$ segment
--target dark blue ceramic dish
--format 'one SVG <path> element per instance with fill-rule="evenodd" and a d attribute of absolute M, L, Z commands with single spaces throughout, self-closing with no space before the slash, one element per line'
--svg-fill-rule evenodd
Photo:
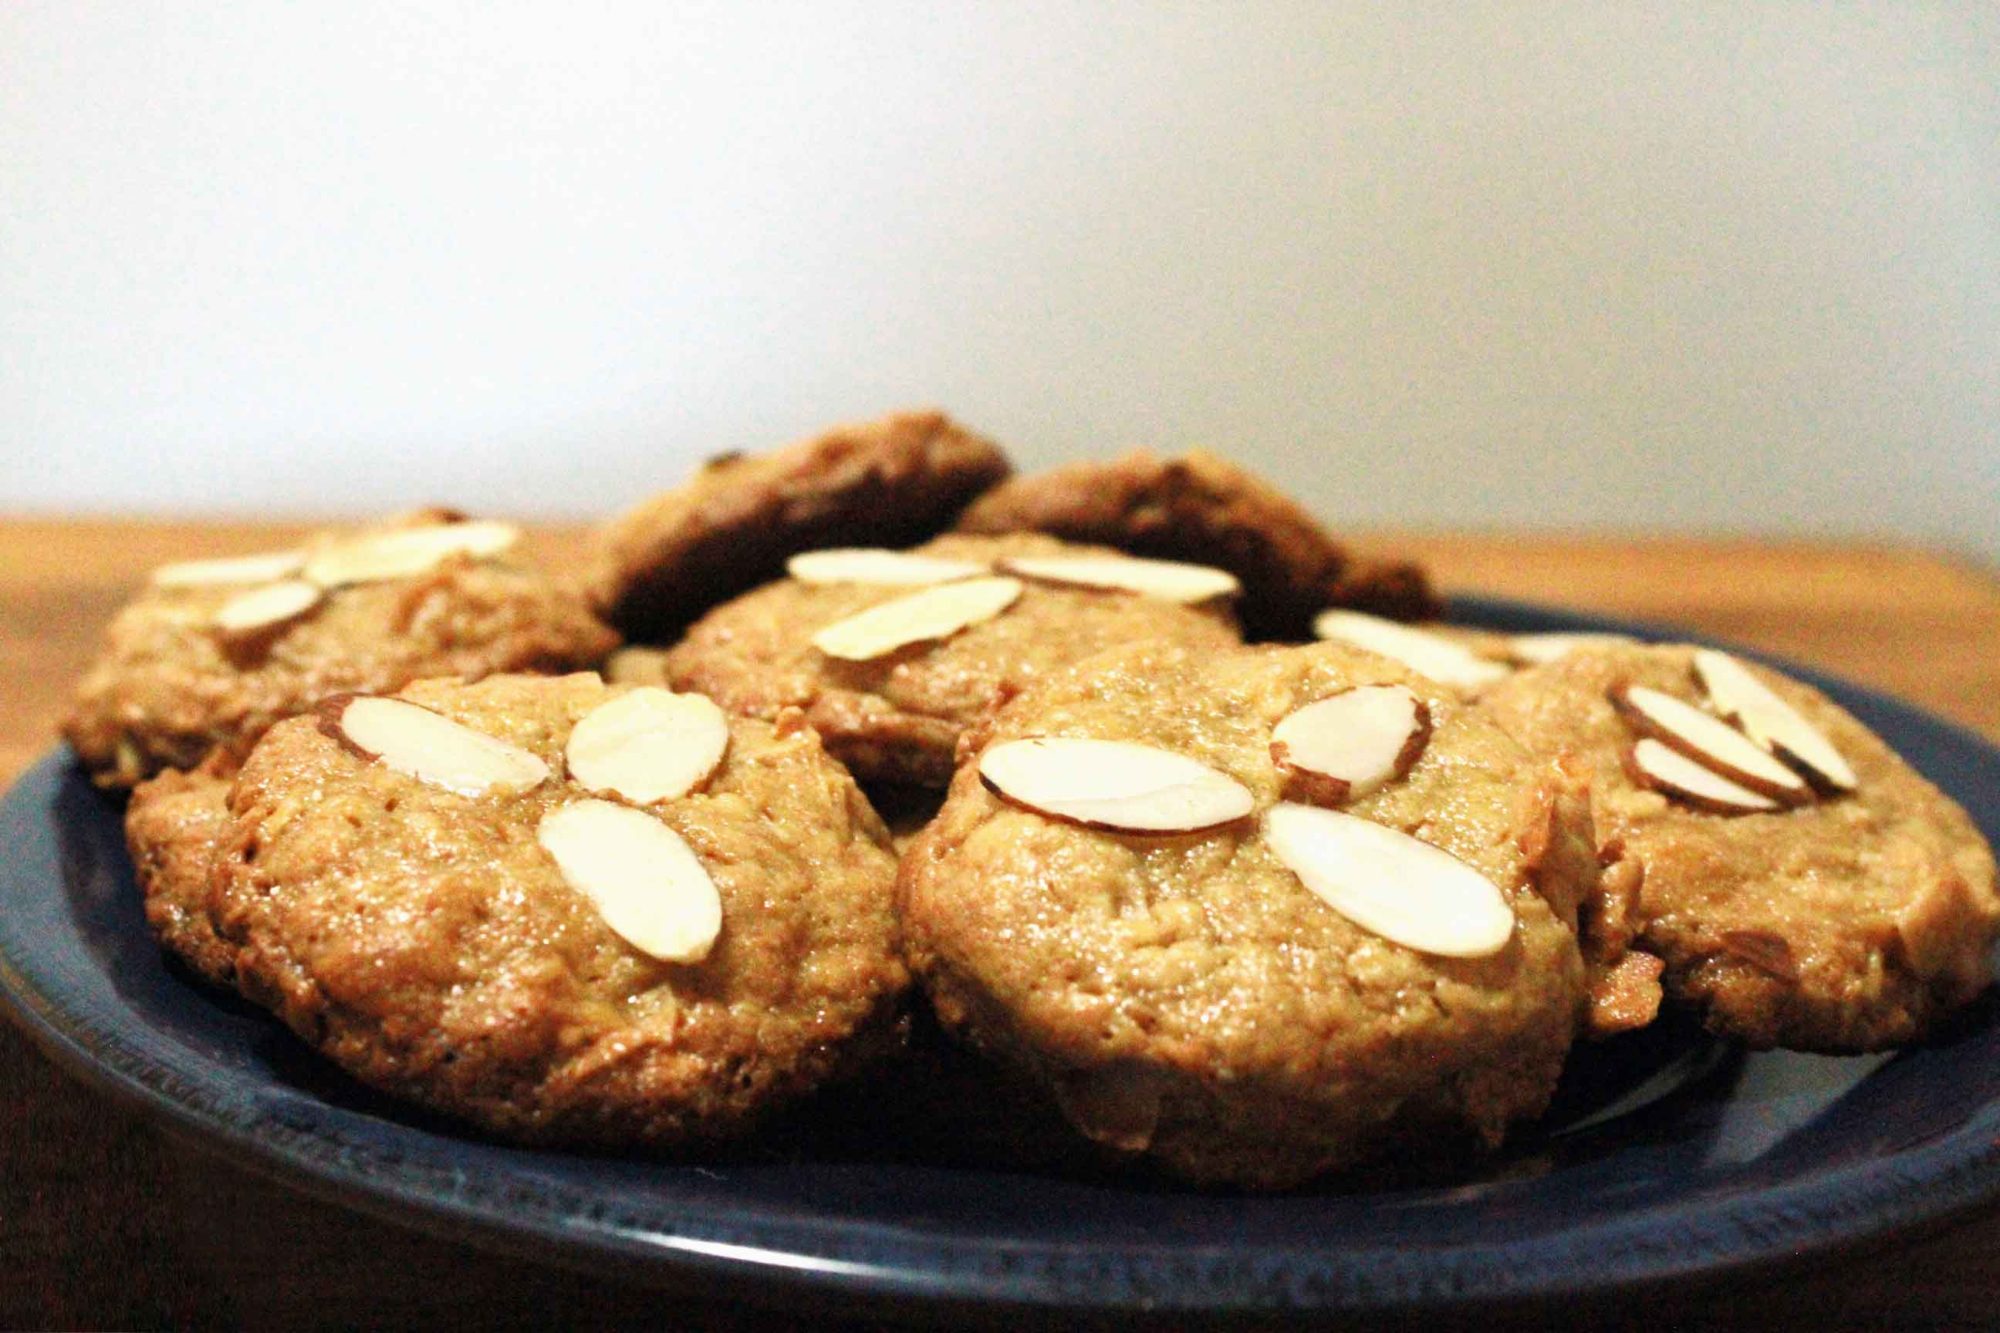
<path fill-rule="evenodd" d="M 60 1062 L 234 1158 L 320 1194 L 447 1235 L 665 1283 L 745 1284 L 761 1298 L 821 1308 L 848 1300 L 1089 1312 L 1415 1312 L 1542 1296 L 1580 1296 L 1810 1254 L 1940 1218 L 2000 1194 L 2000 1008 L 1989 999 L 1933 1044 L 1894 1055 L 1849 1059 L 1742 1053 L 1674 1024 L 1577 1054 L 1556 1106 L 1542 1127 L 1450 1184 L 1393 1184 L 1271 1197 L 1201 1194 L 1140 1177 L 1106 1175 L 1066 1155 L 994 1156 L 978 1132 L 940 1121 L 939 1101 L 1005 1109 L 1005 1101 L 906 1078 L 826 1100 L 729 1160 L 651 1162 L 497 1146 L 391 1105 L 339 1076 L 262 1015 L 200 986 L 162 961 L 143 924 L 120 834 L 119 812 L 56 751 L 28 771 L 0 807 L 0 999 Z M 1885 697 L 1799 671 L 1841 701 L 1972 812 L 1989 839 L 2000 841 L 2000 753 L 1979 739 Z M 1458 605 L 1459 619 L 1506 629 L 1634 628 L 1491 601 Z M 944 1085 L 979 1076 L 933 1052 Z"/>

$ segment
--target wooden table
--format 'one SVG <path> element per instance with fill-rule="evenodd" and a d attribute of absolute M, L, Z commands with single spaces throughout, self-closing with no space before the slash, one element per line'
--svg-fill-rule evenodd
<path fill-rule="evenodd" d="M 580 1322 L 727 1328 L 786 1326 L 752 1309 L 708 1304 L 495 1257 L 303 1198 L 166 1136 L 133 1112 L 78 1085 L 0 1023 L 0 1326 L 428 1326 L 442 1319 L 536 1328 Z M 1424 558 L 1448 590 L 1485 592 L 1683 625 L 1770 650 L 1895 693 L 2000 740 L 2000 583 L 1971 564 L 1894 546 L 1378 533 L 1369 545 Z M 269 526 L 0 521 L 0 782 L 7 782 L 50 745 L 72 683 L 94 650 L 100 627 L 147 568 L 171 558 L 258 550 L 288 540 L 296 530 Z M 1985 1325 L 2000 1311 L 2000 1209 L 1989 1209 L 1918 1238 L 1901 1238 L 1857 1254 L 1703 1288 L 1673 1290 L 1598 1316 L 1655 1329 L 1681 1323 L 1784 1329 L 1870 1324 Z M 552 565 L 574 559 L 575 532 L 539 532 L 535 540 Z M 1539 1313 L 1521 1310 L 1497 1323 L 1533 1327 Z"/>

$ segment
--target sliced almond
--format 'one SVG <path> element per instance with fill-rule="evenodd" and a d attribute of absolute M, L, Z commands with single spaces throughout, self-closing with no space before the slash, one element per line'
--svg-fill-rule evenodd
<path fill-rule="evenodd" d="M 1823 733 L 1749 671 L 1738 659 L 1718 651 L 1700 648 L 1694 655 L 1695 670 L 1717 712 L 1735 722 L 1753 741 L 1799 770 L 1817 785 L 1839 791 L 1853 791 L 1859 779 L 1849 764 Z"/>
<path fill-rule="evenodd" d="M 1389 827 L 1341 812 L 1287 802 L 1275 806 L 1264 815 L 1263 836 L 1276 857 L 1324 902 L 1362 928 L 1418 951 L 1448 957 L 1483 957 L 1499 952 L 1512 937 L 1515 917 L 1497 886 L 1478 870 L 1444 850 Z"/>
<path fill-rule="evenodd" d="M 304 563 L 302 577 L 327 587 L 393 580 L 421 574 L 460 554 L 477 559 L 492 557 L 514 545 L 521 538 L 517 526 L 505 522 L 481 521 L 392 529 L 336 543 L 312 554 Z"/>
<path fill-rule="evenodd" d="M 224 636 L 237 637 L 254 635 L 294 620 L 317 606 L 326 594 L 318 585 L 301 579 L 288 579 L 251 589 L 230 598 L 215 612 L 213 623 Z"/>
<path fill-rule="evenodd" d="M 186 561 L 167 564 L 154 569 L 149 581 L 157 587 L 178 588 L 262 584 L 287 578 L 299 570 L 306 558 L 303 551 L 279 551 L 235 557 Z"/>
<path fill-rule="evenodd" d="M 707 957 L 721 930 L 721 899 L 711 876 L 686 842 L 652 814 L 608 801 L 586 798 L 548 812 L 537 827 L 537 841 L 552 857 L 566 882 L 592 902 L 608 926 L 626 941 L 654 958 L 677 963 L 696 963 Z"/>
<path fill-rule="evenodd" d="M 787 561 L 787 572 L 794 580 L 811 585 L 859 584 L 881 586 L 921 586 L 952 581 L 990 572 L 990 566 L 984 562 L 920 555 L 880 548 L 838 548 L 796 554 Z"/>
<path fill-rule="evenodd" d="M 678 798 L 707 780 L 720 763 L 729 741 L 729 728 L 722 710 L 703 695 L 675 693 L 658 687 L 640 687 L 598 706 L 576 724 L 564 748 L 569 775 L 588 790 L 642 804 Z"/>
<path fill-rule="evenodd" d="M 1385 655 L 1428 677 L 1461 690 L 1478 691 L 1510 675 L 1506 665 L 1483 658 L 1467 648 L 1444 637 L 1366 613 L 1337 609 L 1321 613 L 1314 622 L 1315 633 L 1322 639 L 1337 641 Z"/>
<path fill-rule="evenodd" d="M 1271 749 L 1273 760 L 1303 796 L 1317 804 L 1339 804 L 1356 799 L 1407 773 L 1424 749 L 1432 729 L 1428 706 L 1403 685 L 1369 685 L 1353 688 L 1295 710 L 1273 727 Z"/>
<path fill-rule="evenodd" d="M 1740 785 L 1649 736 L 1638 741 L 1632 752 L 1632 766 L 1638 780 L 1696 809 L 1710 813 L 1733 814 L 1768 812 L 1783 808 L 1775 800 Z"/>
<path fill-rule="evenodd" d="M 1511 660 L 1527 665 L 1541 665 L 1557 660 L 1579 649 L 1637 642 L 1629 636 L 1604 632 L 1570 631 L 1510 635 L 1506 642 L 1505 651 Z"/>
<path fill-rule="evenodd" d="M 514 793 L 536 787 L 550 775 L 548 765 L 533 753 L 466 726 L 420 705 L 388 697 L 354 695 L 331 698 L 320 705 L 320 728 L 362 756 L 427 783 L 471 797 L 489 792 Z"/>
<path fill-rule="evenodd" d="M 1051 556 L 1047 557 L 1008 557 L 997 562 L 1001 571 L 1044 582 L 1060 583 L 1100 590 L 1128 592 L 1189 605 L 1239 593 L 1241 584 L 1234 576 L 1222 570 L 1193 563 L 1114 556 Z"/>
<path fill-rule="evenodd" d="M 1018 599 L 1024 589 L 1017 579 L 1001 577 L 987 577 L 947 583 L 903 596 L 830 624 L 813 636 L 813 645 L 826 655 L 852 661 L 872 660 L 914 643 L 944 638 L 967 627 L 998 616 Z"/>
<path fill-rule="evenodd" d="M 1110 831 L 1145 833 L 1188 833 L 1208 830 L 1246 817 L 1254 807 L 1253 794 L 1239 782 L 1184 755 L 1142 744 L 1084 738 L 1032 738 L 993 745 L 979 759 L 979 774 L 988 787 L 1007 800 L 1055 818 Z"/>
<path fill-rule="evenodd" d="M 1796 804 L 1811 799 L 1811 790 L 1800 776 L 1723 720 L 1671 695 L 1647 686 L 1614 687 L 1609 698 L 1635 729 L 1707 767 L 1733 783 L 1786 804 Z"/>

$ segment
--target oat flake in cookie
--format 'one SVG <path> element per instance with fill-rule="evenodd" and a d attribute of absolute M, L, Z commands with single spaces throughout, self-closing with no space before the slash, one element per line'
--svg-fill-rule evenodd
<path fill-rule="evenodd" d="M 708 462 L 693 478 L 613 519 L 596 537 L 589 584 L 593 601 L 609 621 L 634 640 L 666 643 L 704 610 L 780 576 L 788 555 L 833 546 L 906 546 L 944 530 L 969 501 L 1008 475 L 1009 465 L 997 446 L 936 412 L 905 412 L 829 431 L 761 456 L 729 455 Z"/>
<path fill-rule="evenodd" d="M 1450 691 L 1379 657 L 1338 645 L 1212 650 L 1139 643 L 1051 671 L 973 733 L 942 812 L 906 852 L 898 881 L 909 955 L 945 1026 L 1047 1091 L 1078 1130 L 1115 1152 L 1142 1155 L 1194 1180 L 1275 1189 L 1404 1149 L 1434 1161 L 1457 1146 L 1497 1143 L 1509 1125 L 1543 1110 L 1585 1011 L 1587 980 L 1572 921 L 1596 874 L 1587 808 L 1561 770 L 1536 760 Z M 1360 690 L 1380 692 L 1316 714 L 1305 711 Z"/>
<path fill-rule="evenodd" d="M 1871 1050 L 1914 1040 L 1985 987 L 2000 914 L 1992 855 L 1966 814 L 1846 712 L 1806 685 L 1730 656 L 1687 646 L 1597 645 L 1520 674 L 1490 690 L 1478 706 L 1538 754 L 1569 753 L 1589 769 L 1605 876 L 1586 917 L 1625 918 L 1639 945 L 1664 959 L 1669 993 L 1703 1007 L 1710 1028 L 1753 1044 L 1830 1052 Z"/>
<path fill-rule="evenodd" d="M 792 576 L 740 597 L 702 617 L 667 657 L 666 674 L 676 687 L 708 694 L 732 710 L 770 718 L 787 708 L 800 708 L 834 755 L 864 780 L 944 786 L 951 778 L 959 735 L 991 706 L 1058 667 L 1115 645 L 1149 640 L 1219 650 L 1239 643 L 1226 597 L 1197 603 L 1044 577 L 1052 568 L 1039 561 L 1124 559 L 1118 553 L 1026 533 L 1005 537 L 946 536 L 910 553 L 966 576 L 925 583 L 811 582 Z M 1034 571 L 1006 572 L 1014 558 L 1030 560 Z M 1081 567 L 1101 579 L 1101 565 Z"/>
<path fill-rule="evenodd" d="M 340 697 L 272 729 L 243 766 L 212 900 L 215 930 L 232 951 L 238 987 L 359 1079 L 506 1137 L 529 1142 L 658 1147 L 735 1132 L 758 1114 L 894 1047 L 907 973 L 897 954 L 888 835 L 849 777 L 793 714 L 773 722 L 724 716 L 708 704 L 581 674 L 555 678 L 500 675 L 474 685 L 422 681 L 393 698 Z"/>
<path fill-rule="evenodd" d="M 447 675 L 475 678 L 499 671 L 563 671 L 594 664 L 616 645 L 616 636 L 589 612 L 580 598 L 520 561 L 511 524 L 467 521 L 433 510 L 355 532 L 322 535 L 293 549 L 244 558 L 181 562 L 155 570 L 146 587 L 108 626 L 103 651 L 82 682 L 63 732 L 100 786 L 127 787 L 164 768 L 190 769 L 219 747 L 239 760 L 268 726 L 339 690 L 393 691 L 418 678 Z"/>

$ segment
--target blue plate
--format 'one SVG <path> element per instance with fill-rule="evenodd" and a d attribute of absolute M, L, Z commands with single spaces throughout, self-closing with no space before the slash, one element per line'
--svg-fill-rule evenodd
<path fill-rule="evenodd" d="M 1411 1312 L 1538 1296 L 1579 1294 L 1790 1258 L 1933 1220 L 2000 1194 L 2000 1008 L 1989 997 L 1932 1044 L 1893 1055 L 1840 1059 L 1781 1053 L 1748 1055 L 1675 1022 L 1577 1053 L 1550 1117 L 1466 1178 L 1262 1197 L 1196 1193 L 1143 1176 L 1106 1174 L 1051 1143 L 965 1060 L 935 1049 L 918 1073 L 822 1099 L 735 1156 L 692 1163 L 519 1149 L 477 1141 L 348 1082 L 268 1019 L 166 964 L 146 931 L 121 838 L 119 804 L 93 790 L 61 750 L 29 769 L 0 808 L 0 1000 L 61 1063 L 239 1160 L 326 1196 L 460 1238 L 663 1282 L 748 1283 L 763 1298 L 825 1309 L 830 1299 L 1070 1310 Z M 1972 812 L 1988 838 L 2000 842 L 2000 753 L 1979 738 L 1883 696 L 1787 666 L 1834 696 Z M 1659 631 L 1481 599 L 1454 607 L 1460 620 L 1506 629 L 1612 628 L 1658 637 Z"/>

